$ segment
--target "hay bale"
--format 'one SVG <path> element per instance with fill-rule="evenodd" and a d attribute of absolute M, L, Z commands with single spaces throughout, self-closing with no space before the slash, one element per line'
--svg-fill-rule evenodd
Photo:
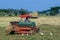
<path fill-rule="evenodd" d="M 36 12 L 34 12 L 33 16 L 34 16 L 38 17 L 38 13 Z"/>
<path fill-rule="evenodd" d="M 31 13 L 29 14 L 32 15 L 34 17 L 38 17 L 38 13 L 36 12 Z"/>
<path fill-rule="evenodd" d="M 13 27 L 12 25 L 8 25 L 5 29 L 5 33 L 8 34 L 12 31 Z"/>

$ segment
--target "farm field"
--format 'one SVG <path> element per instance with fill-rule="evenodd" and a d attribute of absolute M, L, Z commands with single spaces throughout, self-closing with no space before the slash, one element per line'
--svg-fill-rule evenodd
<path fill-rule="evenodd" d="M 38 33 L 34 35 L 28 35 L 30 36 L 23 35 L 25 36 L 17 35 L 5 35 L 4 30 L 6 26 L 10 24 L 9 22 L 12 21 L 18 21 L 22 18 L 16 17 L 0 17 L 0 40 L 60 40 L 60 17 L 52 16 L 48 17 L 40 17 L 37 19 L 30 19 L 30 20 L 35 22 L 38 28 L 40 28 L 40 31 L 45 34 L 42 36 L 41 37 L 40 33 Z M 54 35 L 50 35 L 50 31 L 51 33 Z"/>

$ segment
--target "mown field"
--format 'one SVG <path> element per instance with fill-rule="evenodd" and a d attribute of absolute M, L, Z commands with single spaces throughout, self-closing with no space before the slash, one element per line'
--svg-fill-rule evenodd
<path fill-rule="evenodd" d="M 43 37 L 40 33 L 38 33 L 34 35 L 28 35 L 30 36 L 23 35 L 25 36 L 19 35 L 5 35 L 5 34 L 4 30 L 5 32 L 5 27 L 11 23 L 8 22 L 13 21 L 19 21 L 21 19 L 18 17 L 0 17 L 0 40 L 60 40 L 60 17 L 52 16 L 54 17 L 49 16 L 51 17 L 40 17 L 37 19 L 29 19 L 32 21 L 36 22 L 37 27 L 40 28 L 40 32 L 44 33 Z M 50 35 L 51 32 L 53 35 Z"/>

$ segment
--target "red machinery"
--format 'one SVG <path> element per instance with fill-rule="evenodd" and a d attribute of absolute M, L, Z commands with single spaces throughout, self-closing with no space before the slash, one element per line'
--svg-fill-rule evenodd
<path fill-rule="evenodd" d="M 31 17 L 32 18 L 34 18 L 29 15 L 26 14 L 24 15 L 19 16 L 22 18 L 27 18 L 25 20 L 28 20 L 26 21 L 22 21 L 16 22 L 17 21 L 10 22 L 10 23 L 12 27 L 12 31 L 9 33 L 14 34 L 14 33 L 17 34 L 30 34 L 38 32 L 39 30 L 40 29 L 36 28 L 36 24 L 33 22 L 28 21 L 29 20 L 27 19 Z"/>

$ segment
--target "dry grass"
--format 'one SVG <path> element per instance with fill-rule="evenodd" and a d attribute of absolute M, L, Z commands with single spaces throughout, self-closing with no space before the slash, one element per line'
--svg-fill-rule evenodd
<path fill-rule="evenodd" d="M 39 18 L 34 20 L 34 19 L 31 21 L 35 21 L 37 24 L 42 25 L 40 24 L 45 24 L 56 25 L 60 25 L 60 17 L 39 17 Z"/>
<path fill-rule="evenodd" d="M 37 25 L 46 24 L 56 25 L 60 25 L 60 17 L 40 17 L 37 19 L 29 19 L 32 21 L 36 22 Z M 19 21 L 21 19 L 18 17 L 0 17 L 0 25 L 8 25 L 10 21 Z"/>

